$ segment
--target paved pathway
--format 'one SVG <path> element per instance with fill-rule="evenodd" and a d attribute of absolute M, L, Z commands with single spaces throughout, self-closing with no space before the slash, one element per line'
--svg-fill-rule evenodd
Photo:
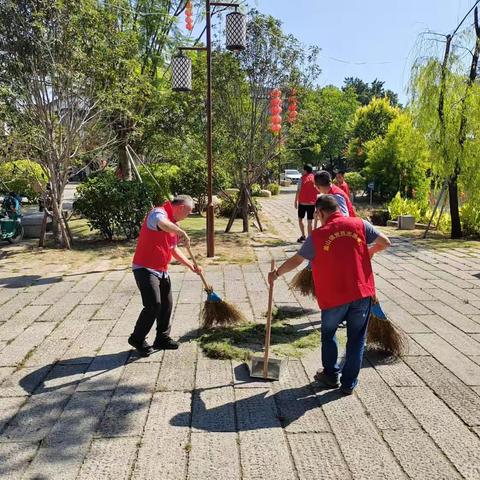
<path fill-rule="evenodd" d="M 467 249 L 435 250 L 416 247 L 407 241 L 396 240 L 393 249 L 376 257 L 377 283 L 382 303 L 395 322 L 409 334 L 410 354 L 393 363 L 368 354 L 358 390 L 350 397 L 342 397 L 335 391 L 319 391 L 311 381 L 319 363 L 319 351 L 289 363 L 286 377 L 276 384 L 251 383 L 242 363 L 205 359 L 194 342 L 203 294 L 198 278 L 175 266 L 172 278 L 175 291 L 174 336 L 182 338 L 181 350 L 137 359 L 127 347 L 126 341 L 140 308 L 140 300 L 129 269 L 113 269 L 105 259 L 72 272 L 53 266 L 43 270 L 39 261 L 20 266 L 15 255 L 2 260 L 0 280 L 0 479 L 106 479 L 213 480 L 420 479 L 480 479 L 480 256 L 478 250 Z M 267 289 L 265 279 L 271 257 L 280 260 L 295 251 L 296 229 L 292 195 L 284 192 L 280 197 L 263 201 L 263 211 L 276 225 L 286 242 L 276 247 L 257 247 L 257 264 L 208 268 L 208 277 L 220 292 L 240 306 L 252 320 L 263 321 Z M 304 308 L 304 316 L 294 321 L 307 327 L 319 327 L 319 314 L 314 303 L 292 294 L 283 278 L 276 287 L 275 302 Z"/>

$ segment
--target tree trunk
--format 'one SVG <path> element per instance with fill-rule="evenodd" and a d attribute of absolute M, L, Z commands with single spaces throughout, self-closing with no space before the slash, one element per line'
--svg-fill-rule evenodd
<path fill-rule="evenodd" d="M 248 187 L 244 184 L 242 187 L 241 193 L 241 197 L 240 208 L 242 217 L 243 225 L 243 230 L 242 230 L 244 233 L 249 232 L 249 207 L 248 196 L 246 190 Z"/>
<path fill-rule="evenodd" d="M 450 204 L 451 226 L 451 239 L 457 239 L 462 238 L 462 231 L 460 217 L 459 213 L 458 190 L 458 177 L 459 176 L 455 175 L 450 178 L 448 186 Z"/>

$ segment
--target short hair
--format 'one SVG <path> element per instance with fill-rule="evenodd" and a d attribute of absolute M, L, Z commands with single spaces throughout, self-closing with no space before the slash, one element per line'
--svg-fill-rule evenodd
<path fill-rule="evenodd" d="M 313 172 L 313 168 L 311 164 L 305 164 L 303 168 L 305 169 L 303 170 L 310 174 L 311 173 Z"/>
<path fill-rule="evenodd" d="M 337 170 L 336 173 L 337 174 L 343 175 L 344 176 L 346 172 L 344 171 L 346 170 Z"/>
<path fill-rule="evenodd" d="M 315 184 L 318 186 L 330 186 L 332 179 L 330 173 L 327 171 L 323 170 L 318 172 L 315 175 Z"/>
<path fill-rule="evenodd" d="M 327 194 L 323 194 L 318 197 L 316 203 L 316 209 L 322 211 L 326 213 L 333 213 L 338 210 L 339 206 L 337 201 L 334 195 Z"/>
<path fill-rule="evenodd" d="M 188 195 L 179 195 L 175 196 L 171 203 L 175 206 L 176 205 L 184 205 L 189 204 L 193 207 L 194 206 L 194 202 L 192 197 Z"/>

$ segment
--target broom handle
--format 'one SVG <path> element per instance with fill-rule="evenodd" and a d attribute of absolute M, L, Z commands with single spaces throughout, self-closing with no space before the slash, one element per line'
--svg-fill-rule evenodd
<path fill-rule="evenodd" d="M 264 361 L 263 376 L 265 379 L 268 378 L 268 364 L 270 344 L 271 330 L 272 311 L 273 297 L 273 284 L 269 284 L 269 291 L 268 304 L 267 317 L 265 338 L 264 353 Z M 271 271 L 273 272 L 275 268 L 275 262 L 273 259 L 271 262 Z"/>
<path fill-rule="evenodd" d="M 185 247 L 187 250 L 190 256 L 195 267 L 198 269 L 198 264 L 194 255 L 191 249 L 190 245 L 186 244 Z M 206 290 L 211 290 L 211 287 L 207 282 L 203 274 L 204 273 L 199 273 L 199 275 Z"/>

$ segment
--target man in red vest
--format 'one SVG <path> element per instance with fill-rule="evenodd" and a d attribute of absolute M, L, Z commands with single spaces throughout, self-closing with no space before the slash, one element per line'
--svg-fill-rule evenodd
<path fill-rule="evenodd" d="M 341 213 L 345 216 L 356 217 L 355 211 L 352 204 L 349 196 L 340 188 L 332 183 L 332 179 L 330 173 L 327 171 L 320 171 L 315 174 L 315 184 L 320 194 L 327 194 L 334 195 L 338 203 Z"/>
<path fill-rule="evenodd" d="M 348 183 L 345 180 L 345 172 L 343 171 L 337 171 L 336 174 L 336 182 L 337 186 L 343 190 L 349 199 L 351 199 L 351 195 Z"/>
<path fill-rule="evenodd" d="M 318 195 L 318 192 L 315 186 L 313 171 L 313 167 L 307 163 L 304 167 L 303 174 L 298 184 L 294 204 L 295 209 L 298 209 L 298 218 L 301 235 L 298 239 L 297 242 L 301 243 L 305 241 L 305 231 L 303 219 L 307 214 L 307 227 L 308 235 L 310 235 L 312 231 L 312 224 L 314 216 L 316 199 Z"/>
<path fill-rule="evenodd" d="M 340 387 L 342 393 L 350 395 L 358 382 L 358 376 L 362 361 L 372 297 L 375 296 L 374 276 L 371 264 L 371 257 L 391 245 L 389 239 L 367 222 L 359 218 L 345 217 L 341 214 L 335 195 L 321 195 L 316 202 L 316 214 L 323 225 L 313 231 L 296 255 L 287 260 L 277 269 L 269 274 L 269 282 L 273 282 L 280 276 L 298 267 L 305 259 L 311 262 L 317 301 L 322 312 L 321 332 L 322 340 L 322 357 L 323 371 L 318 371 L 314 378 L 320 383 L 331 388 Z M 345 361 L 342 369 L 338 363 L 338 350 L 336 336 L 336 331 L 340 323 L 345 320 L 347 324 L 347 341 Z M 338 267 L 341 258 L 341 268 Z"/>
<path fill-rule="evenodd" d="M 136 282 L 142 297 L 143 308 L 136 323 L 134 330 L 127 342 L 143 356 L 147 356 L 155 350 L 166 349 L 177 349 L 179 345 L 170 338 L 170 320 L 172 309 L 172 300 L 171 285 L 168 269 L 169 262 L 174 258 L 197 274 L 202 270 L 196 268 L 179 249 L 177 245 L 179 238 L 189 245 L 190 240 L 186 232 L 176 224 L 187 217 L 193 209 L 193 201 L 191 197 L 186 195 L 179 195 L 172 200 L 152 209 L 146 216 L 141 229 L 132 263 L 132 267 Z M 145 340 L 155 321 L 157 325 L 156 337 L 152 348 Z"/>

